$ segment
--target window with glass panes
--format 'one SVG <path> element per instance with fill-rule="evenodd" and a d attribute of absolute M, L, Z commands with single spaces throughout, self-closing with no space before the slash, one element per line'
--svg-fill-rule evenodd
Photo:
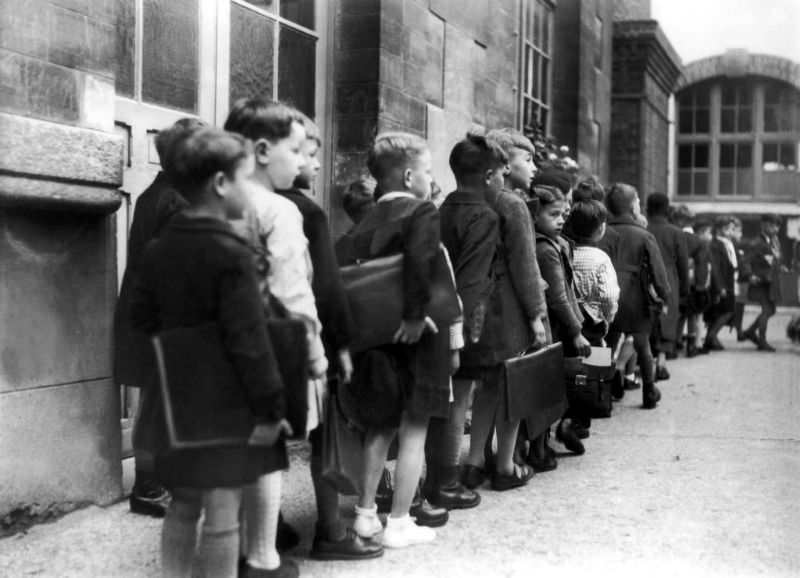
<path fill-rule="evenodd" d="M 231 0 L 230 69 L 229 94 L 231 103 L 242 97 L 257 97 L 281 100 L 292 104 L 311 117 L 315 117 L 316 99 L 316 47 L 319 40 L 316 25 L 314 0 Z"/>
<path fill-rule="evenodd" d="M 678 194 L 690 196 L 704 196 L 709 194 L 709 143 L 686 143 L 678 145 Z"/>
<path fill-rule="evenodd" d="M 762 144 L 762 164 L 763 170 L 768 172 L 783 171 L 798 171 L 797 148 L 795 142 L 766 142 Z"/>
<path fill-rule="evenodd" d="M 710 127 L 710 93 L 708 85 L 702 85 L 682 91 L 678 97 L 679 121 L 678 131 L 682 134 L 708 134 Z"/>
<path fill-rule="evenodd" d="M 116 0 L 116 93 L 121 96 L 147 103 L 196 114 L 198 109 L 199 67 L 199 0 Z M 141 42 L 137 43 L 137 22 L 141 22 Z"/>
<path fill-rule="evenodd" d="M 751 85 L 743 82 L 727 82 L 721 86 L 720 105 L 720 133 L 748 133 L 753 131 L 753 91 Z"/>
<path fill-rule="evenodd" d="M 719 146 L 719 195 L 753 196 L 753 177 L 752 164 L 753 148 L 752 143 L 732 142 L 721 142 Z"/>
<path fill-rule="evenodd" d="M 522 125 L 524 130 L 532 131 L 538 127 L 546 132 L 548 128 L 550 105 L 551 50 L 552 10 L 550 6 L 541 0 L 522 0 L 522 41 L 521 100 L 520 104 Z"/>
<path fill-rule="evenodd" d="M 763 117 L 764 131 L 769 133 L 780 132 L 790 132 L 800 130 L 800 91 L 793 87 L 779 82 L 766 82 L 764 88 L 764 113 Z"/>

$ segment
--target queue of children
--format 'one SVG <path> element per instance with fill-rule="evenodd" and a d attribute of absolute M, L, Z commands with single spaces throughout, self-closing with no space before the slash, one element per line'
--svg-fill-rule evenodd
<path fill-rule="evenodd" d="M 172 411 L 154 383 L 158 373 L 143 353 L 119 365 L 118 382 L 141 387 L 142 399 L 136 434 L 137 477 L 156 497 L 137 496 L 135 506 L 152 514 L 165 506 L 162 536 L 163 576 L 266 577 L 298 576 L 297 564 L 279 553 L 296 545 L 297 537 L 280 516 L 281 470 L 288 468 L 285 385 L 266 322 L 279 314 L 303 321 L 307 347 L 307 437 L 311 446 L 310 472 L 318 514 L 310 557 L 327 560 L 361 560 L 381 556 L 384 548 L 402 548 L 433 541 L 449 510 L 478 507 L 484 481 L 496 492 L 517 488 L 558 465 L 547 428 L 534 432 L 502 411 L 503 361 L 558 341 L 568 357 L 588 356 L 593 345 L 611 347 L 620 376 L 616 399 L 635 386 L 638 364 L 644 408 L 654 409 L 662 396 L 654 382 L 667 377 L 663 359 L 676 352 L 684 324 L 689 328 L 688 355 L 722 348 L 716 333 L 729 324 L 766 351 L 764 333 L 775 302 L 770 266 L 777 260 L 773 221 L 767 221 L 750 267 L 738 244 L 735 218 L 711 223 L 694 221 L 685 210 L 674 213 L 680 228 L 669 224 L 667 196 L 652 193 L 647 202 L 649 225 L 643 224 L 637 191 L 631 185 L 613 184 L 606 192 L 595 178 L 577 182 L 564 171 L 538 171 L 533 143 L 511 128 L 467 135 L 453 147 L 449 160 L 457 189 L 433 203 L 432 158 L 424 138 L 400 132 L 378 134 L 368 155 L 369 176 L 350 185 L 342 202 L 355 225 L 334 244 L 325 214 L 308 195 L 321 166 L 317 154 L 323 140 L 315 123 L 288 104 L 246 98 L 235 103 L 222 130 L 183 120 L 158 135 L 167 194 L 142 196 L 136 215 L 151 205 L 162 208 L 157 227 L 140 240 L 142 254 L 129 266 L 116 318 L 117 330 L 140 344 L 153 336 L 186 335 L 210 323 L 220 336 L 215 346 L 233 367 L 238 387 L 212 373 L 209 395 L 217 402 L 214 427 L 232 436 L 246 426 L 248 434 L 239 441 L 213 446 L 172 444 L 164 415 Z M 390 342 L 351 352 L 359 330 L 352 318 L 339 266 L 402 254 L 402 316 Z M 361 429 L 363 457 L 355 485 L 358 495 L 352 528 L 341 519 L 338 488 L 323 474 L 326 446 L 322 427 L 333 384 L 349 393 L 352 422 Z M 460 316 L 437 326 L 430 305 L 436 259 L 445 259 L 460 303 Z M 574 454 L 584 454 L 591 416 L 568 407 L 553 428 L 555 438 Z M 749 329 L 741 330 L 742 280 L 749 283 L 748 293 L 762 305 L 762 313 Z M 709 323 L 703 348 L 697 346 L 700 315 Z M 386 487 L 386 461 L 396 456 L 392 487 Z M 375 503 L 388 492 L 385 527 Z M 462 441 L 470 408 L 469 447 L 462 458 Z M 170 492 L 171 501 L 163 500 L 159 483 Z"/>

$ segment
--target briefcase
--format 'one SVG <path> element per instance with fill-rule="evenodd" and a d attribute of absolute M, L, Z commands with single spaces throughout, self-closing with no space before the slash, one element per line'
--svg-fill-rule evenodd
<path fill-rule="evenodd" d="M 612 410 L 612 399 L 611 392 L 615 371 L 615 365 L 603 366 L 586 365 L 582 358 L 564 358 L 564 368 L 565 384 L 570 410 L 577 415 L 596 418 L 605 418 L 610 417 Z"/>
<path fill-rule="evenodd" d="M 164 409 L 167 440 L 171 449 L 187 449 L 245 445 L 255 427 L 254 418 L 236 369 L 225 352 L 217 323 L 211 322 L 195 326 L 174 328 L 160 333 L 152 338 L 160 392 Z M 286 393 L 286 417 L 296 438 L 304 436 L 307 417 L 307 383 L 308 379 L 305 328 L 302 321 L 287 319 L 268 319 L 267 326 Z"/>
<path fill-rule="evenodd" d="M 505 407 L 504 415 L 508 421 L 525 420 L 528 436 L 532 439 L 542 433 L 563 415 L 567 405 L 564 377 L 563 356 L 563 348 L 561 343 L 556 343 L 504 362 L 504 383 L 505 395 L 500 398 Z"/>
<path fill-rule="evenodd" d="M 340 268 L 341 275 L 350 310 L 357 330 L 355 339 L 350 348 L 353 353 L 391 343 L 402 320 L 404 303 L 403 286 L 403 253 L 368 260 Z M 436 324 L 440 331 L 446 331 L 448 326 L 461 317 L 461 308 L 452 273 L 442 247 L 432 263 L 430 300 L 426 307 L 426 313 Z"/>

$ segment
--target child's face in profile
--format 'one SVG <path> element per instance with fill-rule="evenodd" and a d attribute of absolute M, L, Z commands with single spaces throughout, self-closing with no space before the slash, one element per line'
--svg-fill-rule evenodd
<path fill-rule="evenodd" d="M 313 185 L 320 170 L 321 165 L 318 156 L 319 146 L 316 139 L 307 138 L 301 147 L 301 153 L 304 159 L 304 163 L 296 180 L 296 185 L 301 188 L 310 189 Z"/>
<path fill-rule="evenodd" d="M 530 187 L 533 179 L 537 171 L 531 152 L 521 148 L 513 147 L 509 154 L 509 173 L 508 175 L 512 188 L 519 188 L 527 191 Z"/>
<path fill-rule="evenodd" d="M 537 231 L 554 239 L 560 235 L 564 225 L 566 212 L 566 203 L 563 201 L 557 201 L 540 208 L 536 218 L 535 225 Z"/>
<path fill-rule="evenodd" d="M 254 169 L 254 157 L 251 153 L 239 163 L 231 176 L 225 175 L 220 186 L 226 218 L 231 219 L 241 219 L 246 208 L 250 203 L 250 198 L 254 184 L 252 180 Z"/>
<path fill-rule="evenodd" d="M 289 189 L 293 184 L 295 179 L 305 167 L 305 159 L 302 153 L 302 148 L 307 139 L 304 127 L 299 122 L 293 122 L 288 136 L 277 141 L 269 143 L 266 159 L 266 175 L 268 180 L 267 184 L 274 189 Z"/>
<path fill-rule="evenodd" d="M 734 223 L 731 235 L 731 239 L 737 242 L 741 240 L 742 236 L 742 228 Z"/>
<path fill-rule="evenodd" d="M 710 242 L 712 238 L 712 232 L 710 227 L 705 227 L 697 232 L 696 234 L 702 241 L 706 242 Z"/>
<path fill-rule="evenodd" d="M 432 168 L 432 161 L 430 152 L 426 150 L 406 169 L 405 176 L 407 189 L 416 197 L 420 199 L 429 200 L 431 196 L 431 186 L 433 179 L 431 172 Z"/>

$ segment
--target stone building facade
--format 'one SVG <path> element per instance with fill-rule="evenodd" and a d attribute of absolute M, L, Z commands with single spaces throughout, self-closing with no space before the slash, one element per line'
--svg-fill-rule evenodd
<path fill-rule="evenodd" d="M 127 454 L 136 397 L 111 385 L 111 318 L 117 287 L 126 260 L 127 232 L 136 199 L 160 168 L 152 140 L 160 129 L 187 115 L 221 125 L 233 100 L 251 94 L 290 101 L 318 121 L 323 135 L 323 171 L 314 196 L 329 213 L 336 234 L 350 227 L 339 202 L 342 188 L 365 172 L 366 152 L 377 131 L 405 130 L 427 137 L 433 154 L 435 178 L 446 192 L 455 187 L 447 162 L 451 146 L 472 128 L 537 126 L 574 149 L 580 163 L 603 178 L 615 175 L 615 123 L 623 122 L 613 105 L 610 81 L 616 82 L 616 19 L 649 18 L 648 0 L 329 0 L 29 0 L 22 9 L 10 1 L 0 6 L 0 328 L 0 515 L 85 502 L 106 503 L 121 496 L 121 458 Z M 644 123 L 635 128 L 647 137 L 642 155 L 623 162 L 648 165 L 630 178 L 653 174 L 664 150 L 649 150 L 652 138 L 662 138 Z M 659 82 L 649 57 L 639 61 L 643 92 Z"/>

